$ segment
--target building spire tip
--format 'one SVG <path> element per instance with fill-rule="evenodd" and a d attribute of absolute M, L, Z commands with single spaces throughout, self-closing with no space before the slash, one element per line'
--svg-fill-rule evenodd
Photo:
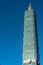
<path fill-rule="evenodd" d="M 33 1 L 29 0 L 29 5 L 28 9 L 31 10 L 32 8 L 32 2 Z"/>
<path fill-rule="evenodd" d="M 30 2 L 28 9 L 31 10 L 32 8 L 32 4 Z"/>

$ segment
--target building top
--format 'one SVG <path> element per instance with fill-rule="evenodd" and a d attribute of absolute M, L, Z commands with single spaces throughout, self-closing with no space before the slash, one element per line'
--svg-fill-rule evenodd
<path fill-rule="evenodd" d="M 31 10 L 32 8 L 32 6 L 30 2 L 28 9 Z"/>

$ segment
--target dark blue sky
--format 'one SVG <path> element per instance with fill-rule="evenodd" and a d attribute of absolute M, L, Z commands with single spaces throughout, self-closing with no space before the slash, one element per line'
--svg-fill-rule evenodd
<path fill-rule="evenodd" d="M 23 36 L 23 31 L 24 17 L 24 11 L 28 9 L 27 8 L 29 4 L 29 0 L 0 0 L 0 61 L 1 65 L 21 65 L 22 61 L 22 47 L 23 41 L 22 43 L 23 38 L 22 40 Z M 32 5 L 36 12 L 36 17 L 37 15 L 36 19 L 37 17 L 37 22 L 38 36 L 39 43 L 40 57 L 40 64 L 43 65 L 43 0 L 32 0 Z"/>

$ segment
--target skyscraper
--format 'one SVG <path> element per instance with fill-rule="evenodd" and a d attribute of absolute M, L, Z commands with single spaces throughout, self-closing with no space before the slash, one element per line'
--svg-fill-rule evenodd
<path fill-rule="evenodd" d="M 39 58 L 38 45 L 37 36 L 37 32 L 36 19 L 36 15 L 34 14 L 36 14 L 34 10 L 31 5 L 31 3 L 28 8 L 29 9 L 25 11 L 24 16 L 24 26 L 23 39 L 23 61 L 22 65 L 40 65 L 39 62 Z"/>

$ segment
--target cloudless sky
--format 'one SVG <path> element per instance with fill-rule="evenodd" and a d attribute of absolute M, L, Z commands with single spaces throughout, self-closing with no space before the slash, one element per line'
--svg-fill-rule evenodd
<path fill-rule="evenodd" d="M 0 64 L 3 65 L 22 65 L 22 53 L 23 39 L 23 32 L 24 18 L 24 11 L 28 9 L 27 8 L 29 4 L 29 0 L 0 0 Z M 36 11 L 36 15 L 37 17 L 36 16 L 37 22 L 38 36 L 39 45 L 40 57 L 40 64 L 43 65 L 43 0 L 32 0 L 31 3 L 32 1 L 32 6 L 35 10 Z"/>

